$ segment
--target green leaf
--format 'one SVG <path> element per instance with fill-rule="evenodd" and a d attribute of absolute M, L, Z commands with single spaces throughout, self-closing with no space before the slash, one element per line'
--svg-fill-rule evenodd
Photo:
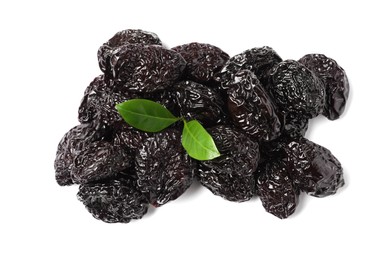
<path fill-rule="evenodd" d="M 143 131 L 150 132 L 158 132 L 166 128 L 180 119 L 176 117 L 168 110 L 163 106 L 153 101 L 144 99 L 132 99 L 116 105 L 115 107 L 124 120 L 130 125 L 134 127 Z"/>
<path fill-rule="evenodd" d="M 190 156 L 195 159 L 200 160 L 211 160 L 215 158 L 221 156 L 216 146 L 212 137 L 203 127 L 197 120 L 193 120 L 189 122 L 184 121 L 184 127 L 182 135 L 182 144 L 185 149 Z"/>

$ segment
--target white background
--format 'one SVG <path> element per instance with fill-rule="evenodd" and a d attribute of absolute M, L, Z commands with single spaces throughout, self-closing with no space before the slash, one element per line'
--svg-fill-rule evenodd
<path fill-rule="evenodd" d="M 0 105 L 1 125 L 0 132 L 0 172 L 0 259 L 295 259 L 389 259 L 389 185 L 390 181 L 388 119 L 390 86 L 389 81 L 389 13 L 384 1 L 325 1 L 321 4 L 310 1 L 233 1 L 161 1 L 47 1 L 2 1 L 0 5 L 0 70 L 1 80 Z M 141 220 L 125 224 L 108 224 L 95 220 L 76 199 L 77 187 L 59 187 L 54 180 L 53 163 L 58 142 L 67 130 L 77 124 L 77 111 L 84 89 L 95 76 L 99 75 L 96 53 L 99 46 L 118 31 L 126 28 L 138 28 L 154 32 L 170 47 L 194 41 L 210 43 L 220 47 L 232 56 L 252 47 L 271 46 L 285 59 L 298 59 L 306 53 L 323 53 L 335 59 L 346 71 L 351 84 L 351 94 L 346 111 L 340 120 L 332 122 L 322 118 L 315 119 L 310 125 L 309 138 L 331 150 L 344 165 L 346 184 L 337 195 L 321 199 L 302 195 L 297 212 L 287 220 L 280 220 L 265 212 L 258 198 L 245 203 L 231 203 L 213 195 L 206 189 L 195 185 L 177 200 L 149 213 Z"/>

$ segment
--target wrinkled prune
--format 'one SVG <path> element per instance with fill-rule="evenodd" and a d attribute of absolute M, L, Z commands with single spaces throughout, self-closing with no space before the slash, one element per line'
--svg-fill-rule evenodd
<path fill-rule="evenodd" d="M 155 33 L 145 31 L 137 29 L 127 29 L 117 33 L 110 39 L 99 48 L 98 53 L 98 59 L 99 65 L 102 71 L 105 72 L 109 71 L 111 69 L 109 60 L 110 61 L 113 51 L 117 48 L 121 46 L 129 44 L 152 45 L 162 45 L 161 41 Z"/>
<path fill-rule="evenodd" d="M 80 185 L 77 195 L 78 199 L 84 204 L 87 209 L 95 218 L 108 223 L 127 223 L 134 219 L 141 219 L 148 209 L 148 203 L 146 199 L 138 189 L 134 181 L 127 178 L 119 178 L 117 179 L 110 179 L 102 181 Z"/>
<path fill-rule="evenodd" d="M 272 48 L 266 46 L 259 48 L 254 48 L 247 50 L 240 54 L 234 56 L 229 59 L 226 64 L 222 69 L 220 75 L 217 76 L 217 80 L 223 82 L 227 82 L 233 79 L 235 74 L 241 70 L 249 70 L 253 72 L 258 78 L 265 88 L 268 84 L 269 72 L 271 68 L 283 60 L 279 56 Z"/>
<path fill-rule="evenodd" d="M 326 93 L 326 100 L 324 108 L 323 113 L 328 119 L 333 120 L 338 119 L 344 111 L 345 107 L 349 94 L 349 84 L 348 79 L 345 72 L 343 68 L 339 66 L 335 60 L 329 58 L 322 54 L 307 54 L 298 61 L 311 70 L 324 82 Z"/>
<path fill-rule="evenodd" d="M 234 124 L 248 134 L 260 140 L 270 140 L 274 139 L 280 135 L 281 125 L 273 104 L 270 98 L 255 75 L 248 70 L 242 70 L 234 75 L 234 83 L 227 85 L 227 97 L 228 95 L 227 103 L 231 118 Z"/>
<path fill-rule="evenodd" d="M 310 119 L 322 113 L 325 100 L 325 91 L 323 83 L 314 73 L 301 64 L 296 61 L 291 60 L 287 60 L 280 63 L 273 68 L 270 74 L 270 84 L 268 88 L 274 99 L 274 101 L 282 113 L 291 113 L 295 115 L 301 115 L 302 117 Z"/>
<path fill-rule="evenodd" d="M 190 79 L 200 83 L 207 82 L 213 79 L 215 73 L 219 72 L 229 58 L 229 55 L 217 47 L 209 44 L 192 42 L 192 43 L 186 44 L 174 47 L 173 50 L 181 54 L 184 59 L 186 60 L 187 64 L 185 71 L 186 76 Z"/>
<path fill-rule="evenodd" d="M 152 205 L 156 207 L 163 205 L 169 201 L 174 200 L 184 193 L 191 184 L 193 180 L 196 162 L 190 158 L 181 145 L 181 134 L 178 130 L 170 128 L 162 132 L 157 133 L 153 136 L 146 139 L 142 144 L 136 154 L 135 161 L 135 167 L 138 180 L 137 182 L 140 189 Z"/>
<path fill-rule="evenodd" d="M 338 189 L 344 185 L 343 170 L 341 164 L 333 154 L 327 149 L 304 138 L 291 141 L 286 147 L 286 152 L 291 175 L 290 176 L 294 182 L 301 190 L 306 192 L 310 195 L 318 197 L 324 197 L 330 195 L 335 194 Z"/>
<path fill-rule="evenodd" d="M 197 174 L 202 185 L 209 189 L 213 193 L 230 201 L 240 202 L 249 200 L 253 196 L 255 189 L 255 178 L 254 174 L 258 165 L 260 157 L 258 144 L 245 135 L 227 126 L 221 125 L 208 129 L 208 130 L 221 154 L 221 156 L 209 161 L 200 161 Z"/>
<path fill-rule="evenodd" d="M 222 121 L 223 115 L 223 109 L 224 103 L 221 97 L 213 90 L 201 84 L 191 81 L 182 81 L 176 84 L 171 91 L 174 102 L 177 105 L 181 115 L 187 119 L 196 119 L 200 121 L 204 126 L 212 126 Z"/>
<path fill-rule="evenodd" d="M 182 56 L 176 52 L 157 45 L 148 45 L 146 46 L 130 44 L 119 47 L 113 51 L 110 61 L 110 65 L 111 69 L 110 74 L 112 76 L 115 83 L 123 88 L 136 92 L 153 92 L 153 91 L 165 89 L 173 85 L 180 77 L 186 65 L 186 63 Z"/>
<path fill-rule="evenodd" d="M 266 211 L 282 219 L 287 217 L 294 213 L 299 201 L 299 190 L 294 186 L 293 182 L 289 176 L 288 168 L 285 161 L 280 158 L 275 158 L 277 159 L 270 160 L 261 165 L 258 170 L 259 176 L 257 179 L 256 187 L 257 193 Z"/>
<path fill-rule="evenodd" d="M 121 122 L 119 123 L 114 125 L 114 145 L 124 147 L 128 149 L 129 151 L 133 152 L 139 149 L 139 148 L 145 140 L 149 137 L 151 137 L 151 134 L 147 132 L 140 131 L 132 127 L 126 123 Z"/>
<path fill-rule="evenodd" d="M 98 127 L 92 124 L 81 124 L 71 129 L 65 134 L 61 140 L 58 145 L 56 157 L 54 164 L 56 180 L 59 185 L 69 185 L 73 184 L 70 173 L 75 157 L 87 146 L 91 143 L 95 141 L 104 139 L 107 133 L 107 129 Z"/>

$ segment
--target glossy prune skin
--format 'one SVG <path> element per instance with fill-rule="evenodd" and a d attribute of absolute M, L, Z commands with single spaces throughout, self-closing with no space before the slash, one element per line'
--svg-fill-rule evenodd
<path fill-rule="evenodd" d="M 287 156 L 289 170 L 291 174 L 290 175 L 296 186 L 310 195 L 317 197 L 323 197 L 335 194 L 339 188 L 344 185 L 343 170 L 341 165 L 337 158 L 327 149 L 304 138 L 293 140 L 286 145 L 285 149 Z"/>
<path fill-rule="evenodd" d="M 181 145 L 181 132 L 173 128 L 169 128 L 146 139 L 141 145 L 135 156 L 135 168 L 138 180 L 137 181 L 138 186 L 142 192 L 147 198 L 150 204 L 156 207 L 162 206 L 168 202 L 176 199 L 183 194 L 192 183 L 196 166 L 196 162 L 190 158 Z"/>
<path fill-rule="evenodd" d="M 325 101 L 325 89 L 323 83 L 314 73 L 298 62 L 293 60 L 286 60 L 276 65 L 272 70 L 270 74 L 270 83 L 268 89 L 280 111 L 285 114 L 290 113 L 294 115 L 298 115 L 308 119 L 313 118 L 322 113 Z"/>
<path fill-rule="evenodd" d="M 308 54 L 304 56 L 298 61 L 311 70 L 324 82 L 326 93 L 326 100 L 323 112 L 322 114 L 331 120 L 335 120 L 339 118 L 344 111 L 349 94 L 349 82 L 346 74 L 343 68 L 338 65 L 336 61 L 322 54 Z"/>
<path fill-rule="evenodd" d="M 122 147 L 114 146 L 111 142 L 101 141 L 96 141 L 85 147 L 80 153 L 75 156 L 73 164 L 71 168 L 71 177 L 73 182 L 79 184 L 105 179 L 114 176 L 118 172 L 130 167 L 131 159 L 129 155 Z"/>
<path fill-rule="evenodd" d="M 84 184 L 80 185 L 77 197 L 85 206 L 88 211 L 97 219 L 101 220 L 108 223 L 127 223 L 133 220 L 142 218 L 146 213 L 148 209 L 148 203 L 146 199 L 138 189 L 134 180 L 122 177 L 118 177 L 113 179 L 108 179 L 101 181 Z"/>
<path fill-rule="evenodd" d="M 235 126 L 256 139 L 268 141 L 277 138 L 280 134 L 281 128 L 281 124 L 277 115 L 276 110 L 269 96 L 255 75 L 250 70 L 242 70 L 234 75 L 234 81 L 226 85 L 228 87 L 227 92 L 227 102 L 230 116 Z"/>
<path fill-rule="evenodd" d="M 285 161 L 280 157 L 275 157 L 259 166 L 258 172 L 258 176 L 256 184 L 257 195 L 258 195 L 266 211 L 281 219 L 287 218 L 294 213 L 299 201 L 299 189 L 295 187 L 294 183 L 290 177 L 289 169 Z"/>
<path fill-rule="evenodd" d="M 258 144 L 242 133 L 228 126 L 220 125 L 208 129 L 209 134 L 211 135 L 221 155 L 213 160 L 199 161 L 199 165 L 197 175 L 201 184 L 207 188 L 214 194 L 222 197 L 227 200 L 237 202 L 242 202 L 251 199 L 255 192 L 255 178 L 254 174 L 258 165 L 260 157 Z"/>
<path fill-rule="evenodd" d="M 219 72 L 225 64 L 230 56 L 219 48 L 210 44 L 193 42 L 192 43 L 181 45 L 171 49 L 181 54 L 187 63 L 185 71 L 185 77 L 192 80 L 196 82 L 202 83 L 211 81 L 214 77 L 215 73 Z"/>
<path fill-rule="evenodd" d="M 111 69 L 109 61 L 111 60 L 112 53 L 115 49 L 124 45 L 130 44 L 151 45 L 162 45 L 162 43 L 158 36 L 154 33 L 141 30 L 137 29 L 127 29 L 117 33 L 99 48 L 98 53 L 98 58 L 99 66 L 102 72 L 106 72 Z"/>
<path fill-rule="evenodd" d="M 157 45 L 148 45 L 146 46 L 130 44 L 116 48 L 113 52 L 110 61 L 111 70 L 108 74 L 112 77 L 115 84 L 133 92 L 152 92 L 169 88 L 180 78 L 185 67 L 186 63 L 182 56 L 176 52 Z"/>
<path fill-rule="evenodd" d="M 272 67 L 273 67 L 283 60 L 281 58 L 271 47 L 266 46 L 262 47 L 258 47 L 247 50 L 241 53 L 230 58 L 222 69 L 220 74 L 215 78 L 223 84 L 233 79 L 235 74 L 241 70 L 249 70 L 253 72 L 264 86 L 267 86 L 268 84 L 269 73 Z"/>

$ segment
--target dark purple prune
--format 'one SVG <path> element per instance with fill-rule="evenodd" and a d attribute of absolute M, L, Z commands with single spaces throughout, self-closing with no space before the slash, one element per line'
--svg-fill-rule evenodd
<path fill-rule="evenodd" d="M 150 45 L 146 46 L 129 44 L 115 49 L 112 54 L 110 61 L 111 70 L 109 74 L 113 77 L 114 83 L 123 88 L 135 92 L 151 92 L 165 89 L 172 86 L 181 76 L 186 64 L 186 63 L 182 56 L 176 52 L 157 45 Z"/>
<path fill-rule="evenodd" d="M 196 119 L 200 121 L 204 126 L 211 126 L 221 122 L 223 115 L 223 109 L 224 103 L 221 97 L 213 90 L 199 83 L 188 81 L 182 81 L 174 85 L 171 91 L 171 95 L 174 101 L 178 108 L 180 115 L 189 120 L 192 119 Z"/>
<path fill-rule="evenodd" d="M 223 83 L 227 82 L 233 79 L 235 74 L 241 70 L 249 70 L 253 72 L 258 78 L 265 88 L 268 84 L 269 71 L 277 64 L 283 60 L 279 56 L 271 47 L 266 46 L 259 48 L 254 48 L 247 50 L 240 54 L 234 56 L 230 58 L 222 69 L 220 74 L 217 76 L 217 80 Z"/>
<path fill-rule="evenodd" d="M 324 109 L 323 113 L 328 119 L 333 120 L 338 119 L 343 112 L 344 112 L 346 103 L 349 95 L 349 84 L 348 79 L 345 72 L 343 68 L 339 66 L 335 60 L 329 58 L 322 54 L 307 54 L 298 61 L 311 70 L 324 82 L 326 93 L 326 100 Z"/>
<path fill-rule="evenodd" d="M 130 167 L 131 159 L 128 153 L 122 148 L 118 146 L 114 146 L 112 143 L 104 141 L 97 141 L 91 143 L 75 156 L 71 169 L 71 177 L 74 183 L 81 184 L 104 179 L 114 175 L 118 172 Z"/>
<path fill-rule="evenodd" d="M 146 199 L 138 189 L 134 181 L 129 178 L 118 178 L 116 179 L 109 179 L 97 182 L 89 183 L 80 185 L 77 195 L 78 199 L 84 204 L 86 208 L 95 218 L 108 223 L 127 223 L 134 219 L 140 219 L 145 215 L 148 209 L 148 203 Z"/>
<path fill-rule="evenodd" d="M 124 147 L 130 151 L 137 151 L 145 140 L 150 137 L 152 136 L 152 134 L 147 132 L 140 131 L 132 127 L 126 123 L 125 122 L 121 122 L 119 123 L 118 123 L 113 126 L 114 130 L 114 145 Z"/>
<path fill-rule="evenodd" d="M 212 80 L 216 72 L 219 72 L 229 58 L 229 55 L 217 47 L 209 44 L 193 42 L 193 43 L 186 44 L 174 47 L 173 50 L 181 54 L 187 63 L 186 67 L 185 72 L 186 77 L 197 82 L 203 83 Z"/>
<path fill-rule="evenodd" d="M 344 185 L 343 170 L 341 164 L 333 154 L 327 149 L 304 138 L 300 138 L 292 141 L 285 147 L 288 161 L 290 176 L 294 182 L 301 190 L 306 192 L 310 195 L 318 197 L 324 197 L 330 195 L 335 194 L 338 189 Z"/>
<path fill-rule="evenodd" d="M 257 193 L 266 211 L 282 219 L 286 218 L 293 214 L 298 204 L 299 198 L 299 189 L 294 186 L 293 182 L 289 176 L 288 168 L 285 161 L 281 158 L 277 158 L 268 161 L 261 165 L 258 170 L 259 176 L 257 179 L 256 187 Z"/>
<path fill-rule="evenodd" d="M 108 131 L 106 128 L 98 126 L 91 124 L 81 124 L 69 130 L 63 137 L 59 143 L 55 160 L 54 164 L 56 181 L 60 185 L 69 185 L 73 184 L 70 173 L 72 166 L 74 162 L 74 158 L 87 146 L 91 143 L 98 140 L 102 140 L 108 136 L 106 136 Z"/>
<path fill-rule="evenodd" d="M 278 107 L 280 111 L 286 114 L 289 113 L 301 116 L 308 119 L 313 118 L 322 113 L 325 100 L 325 89 L 323 83 L 314 73 L 298 62 L 293 60 L 287 60 L 280 63 L 273 68 L 270 74 L 270 83 L 268 89 L 272 96 L 275 103 Z"/>
<path fill-rule="evenodd" d="M 129 44 L 152 45 L 162 45 L 161 41 L 155 33 L 145 31 L 137 29 L 127 29 L 117 33 L 110 39 L 99 48 L 98 53 L 98 60 L 100 68 L 102 72 L 106 72 L 111 69 L 109 60 L 110 61 L 113 51 L 117 48 L 121 46 Z"/>
<path fill-rule="evenodd" d="M 185 192 L 192 183 L 196 166 L 196 162 L 192 160 L 182 147 L 181 142 L 181 132 L 175 129 L 171 128 L 161 132 L 157 133 L 145 140 L 140 147 L 135 157 L 135 168 L 138 179 L 137 183 L 140 189 L 154 207 L 158 207 L 172 200 L 176 199 Z"/>
<path fill-rule="evenodd" d="M 230 127 L 221 125 L 207 129 L 213 139 L 221 155 L 213 160 L 203 161 L 199 161 L 199 165 L 197 175 L 202 185 L 209 189 L 214 194 L 220 196 L 230 201 L 242 202 L 250 199 L 253 195 L 255 191 L 255 178 L 254 174 L 257 168 L 260 157 L 258 144 L 242 133 L 237 131 Z"/>
<path fill-rule="evenodd" d="M 266 141 L 274 139 L 280 135 L 281 124 L 275 110 L 275 108 L 270 98 L 255 75 L 250 70 L 242 70 L 234 75 L 234 83 L 227 85 L 227 103 L 231 119 L 235 125 L 246 133 L 260 140 L 266 140 Z"/>

